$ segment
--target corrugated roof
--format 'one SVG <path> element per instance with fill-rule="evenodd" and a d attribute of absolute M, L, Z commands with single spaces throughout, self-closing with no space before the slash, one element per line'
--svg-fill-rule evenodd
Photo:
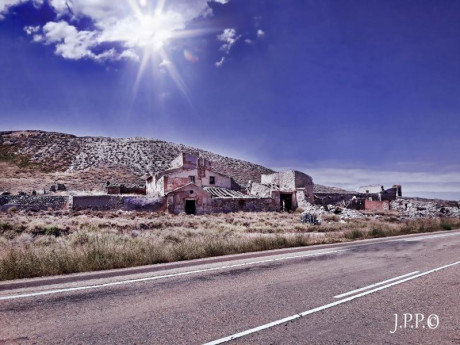
<path fill-rule="evenodd" d="M 204 190 L 210 194 L 212 198 L 219 198 L 240 199 L 255 199 L 260 198 L 257 196 L 244 194 L 238 191 L 233 190 L 221 187 L 203 187 Z"/>

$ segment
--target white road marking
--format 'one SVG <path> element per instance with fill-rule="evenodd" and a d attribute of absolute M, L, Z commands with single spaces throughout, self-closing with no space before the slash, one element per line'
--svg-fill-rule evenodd
<path fill-rule="evenodd" d="M 357 289 L 338 295 L 337 295 L 333 297 L 337 299 L 363 291 L 381 285 L 412 275 L 413 275 L 420 272 L 416 271 L 409 273 L 393 278 L 383 281 L 373 284 Z"/>
<path fill-rule="evenodd" d="M 438 238 L 451 236 L 460 235 L 460 232 L 454 232 L 456 233 L 442 234 L 437 235 L 419 236 L 415 237 L 406 239 L 403 240 L 405 241 L 415 241 L 427 239 Z"/>
<path fill-rule="evenodd" d="M 335 302 L 331 303 L 315 308 L 306 311 L 301 313 L 297 314 L 257 327 L 241 332 L 216 340 L 203 344 L 205 345 L 215 345 L 220 344 L 251 334 L 300 318 L 344 303 L 348 302 L 353 300 L 388 288 L 408 281 L 414 279 L 433 273 L 440 270 L 460 264 L 460 261 L 458 261 L 453 263 L 446 265 L 400 280 L 391 283 L 356 295 L 345 298 Z"/>
<path fill-rule="evenodd" d="M 342 249 L 340 250 L 326 251 L 285 257 L 262 260 L 238 264 L 228 265 L 197 270 L 175 273 L 157 276 L 113 282 L 109 283 L 76 287 L 51 290 L 22 294 L 6 296 L 0 297 L 0 301 L 7 300 L 30 297 L 61 293 L 75 291 L 94 289 L 141 282 L 161 279 L 175 277 L 190 275 L 199 273 L 219 270 L 231 268 L 241 267 L 260 264 L 279 261 L 315 256 L 339 253 L 340 252 L 348 251 L 348 249 Z"/>

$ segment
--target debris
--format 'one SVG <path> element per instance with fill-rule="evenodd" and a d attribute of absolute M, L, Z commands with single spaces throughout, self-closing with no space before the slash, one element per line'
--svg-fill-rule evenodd
<path fill-rule="evenodd" d="M 402 199 L 398 199 L 391 202 L 391 209 L 399 212 L 403 217 L 408 219 L 425 218 L 429 218 L 442 216 L 447 217 L 460 217 L 460 209 L 457 202 L 452 202 L 437 200 Z"/>

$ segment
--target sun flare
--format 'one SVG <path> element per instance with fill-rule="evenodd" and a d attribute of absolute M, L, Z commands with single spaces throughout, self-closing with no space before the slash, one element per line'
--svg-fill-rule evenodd
<path fill-rule="evenodd" d="M 170 11 L 165 8 L 165 0 L 156 2 L 156 6 L 149 5 L 145 0 L 140 0 L 136 2 L 130 1 L 134 16 L 130 17 L 130 22 L 125 23 L 124 31 L 126 40 L 134 47 L 141 51 L 141 62 L 138 71 L 134 91 L 136 95 L 140 81 L 145 74 L 148 68 L 155 74 L 161 69 L 166 70 L 184 96 L 190 101 L 189 94 L 186 86 L 175 64 L 181 61 L 174 61 L 169 54 L 170 43 L 178 38 L 183 38 L 192 37 L 203 33 L 185 29 L 185 21 L 180 12 L 174 11 Z M 184 61 L 193 62 L 198 62 L 198 56 L 190 57 L 190 53 L 184 49 Z"/>

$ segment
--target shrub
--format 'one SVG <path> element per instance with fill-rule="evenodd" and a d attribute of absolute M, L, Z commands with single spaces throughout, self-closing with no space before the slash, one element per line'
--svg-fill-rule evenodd
<path fill-rule="evenodd" d="M 387 231 L 380 227 L 373 227 L 371 231 L 370 230 L 370 235 L 373 237 L 377 238 L 378 237 L 386 237 L 387 235 Z"/>
<path fill-rule="evenodd" d="M 349 231 L 345 233 L 345 237 L 349 239 L 355 240 L 356 239 L 363 238 L 364 236 L 364 232 L 358 229 L 354 229 L 351 231 Z"/>
<path fill-rule="evenodd" d="M 450 221 L 446 219 L 441 219 L 440 225 L 441 227 L 441 229 L 446 230 L 452 230 L 452 225 Z"/>

